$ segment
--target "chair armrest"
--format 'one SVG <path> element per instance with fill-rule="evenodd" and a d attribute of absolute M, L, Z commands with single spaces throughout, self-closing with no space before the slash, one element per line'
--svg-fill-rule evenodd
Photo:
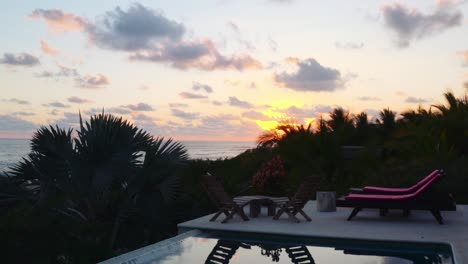
<path fill-rule="evenodd" d="M 250 185 L 246 187 L 240 191 L 233 195 L 235 197 L 240 196 L 253 188 L 253 187 L 254 186 Z"/>

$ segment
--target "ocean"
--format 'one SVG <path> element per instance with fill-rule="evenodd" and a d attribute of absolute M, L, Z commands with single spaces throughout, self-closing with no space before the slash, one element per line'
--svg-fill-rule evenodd
<path fill-rule="evenodd" d="M 238 155 L 248 149 L 254 148 L 256 146 L 255 142 L 241 141 L 235 142 L 213 141 L 180 141 L 186 148 L 190 159 L 207 159 L 230 158 Z M 30 152 L 30 139 L 0 139 L 0 172 L 7 171 L 9 167 L 19 161 Z"/>

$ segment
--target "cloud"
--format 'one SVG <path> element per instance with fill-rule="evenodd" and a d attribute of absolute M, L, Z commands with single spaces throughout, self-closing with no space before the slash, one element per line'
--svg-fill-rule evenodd
<path fill-rule="evenodd" d="M 203 99 L 208 98 L 207 96 L 196 94 L 188 92 L 182 92 L 178 94 L 180 95 L 179 96 L 185 99 Z"/>
<path fill-rule="evenodd" d="M 104 110 L 105 113 L 107 113 L 119 115 L 124 115 L 132 113 L 130 112 L 132 111 L 128 109 L 123 107 L 110 107 L 108 108 L 92 108 L 85 111 L 84 112 L 85 114 L 90 115 L 100 114 Z"/>
<path fill-rule="evenodd" d="M 152 118 L 146 115 L 142 114 L 139 114 L 135 116 L 134 115 L 133 119 L 139 121 L 152 121 Z"/>
<path fill-rule="evenodd" d="M 121 107 L 123 107 L 127 108 L 133 111 L 154 111 L 153 107 L 151 105 L 144 103 L 139 103 L 135 105 L 133 104 L 126 105 Z"/>
<path fill-rule="evenodd" d="M 463 85 L 465 89 L 468 89 L 468 81 L 467 81 L 466 82 L 465 81 Z"/>
<path fill-rule="evenodd" d="M 346 49 L 355 50 L 362 49 L 364 47 L 364 43 L 347 42 L 343 43 L 339 42 L 335 42 L 335 47 L 341 49 Z"/>
<path fill-rule="evenodd" d="M 223 103 L 219 101 L 215 100 L 211 102 L 213 103 L 211 104 L 218 106 L 219 106 L 223 105 Z"/>
<path fill-rule="evenodd" d="M 269 37 L 268 38 L 268 44 L 272 51 L 276 52 L 278 48 L 278 44 L 277 43 L 273 38 Z"/>
<path fill-rule="evenodd" d="M 53 56 L 57 56 L 60 52 L 56 49 L 52 47 L 46 42 L 43 40 L 40 41 L 41 46 L 41 50 L 44 52 L 42 53 Z"/>
<path fill-rule="evenodd" d="M 84 88 L 89 88 L 93 89 L 96 88 L 100 88 L 103 86 L 107 85 L 111 82 L 110 81 L 108 77 L 102 74 L 96 74 L 95 76 L 91 75 L 79 76 L 75 78 L 75 82 L 77 87 Z"/>
<path fill-rule="evenodd" d="M 183 69 L 194 68 L 207 71 L 220 70 L 228 70 L 232 69 L 241 71 L 247 69 L 261 69 L 262 65 L 259 61 L 248 55 L 243 54 L 239 55 L 234 55 L 230 57 L 225 56 L 220 53 L 211 40 L 206 39 L 202 41 L 190 41 L 170 42 L 150 50 L 138 52 L 130 56 L 130 60 L 167 63 L 174 68 Z"/>
<path fill-rule="evenodd" d="M 172 108 L 184 107 L 183 108 L 190 106 L 188 104 L 180 103 L 171 103 L 168 105 Z"/>
<path fill-rule="evenodd" d="M 68 108 L 71 106 L 67 105 L 66 105 L 60 102 L 52 102 L 47 104 L 43 104 L 43 106 L 48 107 L 64 108 Z"/>
<path fill-rule="evenodd" d="M 63 65 L 58 62 L 55 62 L 56 66 L 60 69 L 56 72 L 44 71 L 41 73 L 35 74 L 36 77 L 41 78 L 52 78 L 71 77 L 75 77 L 80 78 L 80 75 L 76 69 L 74 68 L 67 67 Z"/>
<path fill-rule="evenodd" d="M 268 2 L 275 3 L 279 3 L 290 4 L 294 2 L 296 0 L 267 0 Z"/>
<path fill-rule="evenodd" d="M 306 106 L 302 107 L 292 106 L 279 111 L 284 113 L 284 115 L 295 120 L 301 121 L 303 120 L 312 118 L 317 117 L 325 113 L 329 113 L 334 109 L 330 106 L 326 105 L 314 105 L 312 106 Z"/>
<path fill-rule="evenodd" d="M 213 88 L 211 86 L 204 84 L 199 83 L 197 82 L 193 82 L 192 87 L 192 89 L 196 91 L 201 90 L 203 90 L 208 93 L 212 93 L 213 92 Z"/>
<path fill-rule="evenodd" d="M 20 112 L 15 112 L 11 113 L 11 115 L 16 116 L 35 116 L 36 114 L 31 112 L 27 112 L 19 111 Z"/>
<path fill-rule="evenodd" d="M 240 30 L 238 26 L 238 25 L 231 21 L 230 21 L 225 24 L 233 31 L 237 34 L 240 34 Z"/>
<path fill-rule="evenodd" d="M 182 119 L 187 120 L 193 120 L 199 117 L 199 113 L 191 113 L 187 112 L 177 109 L 171 109 L 173 115 Z"/>
<path fill-rule="evenodd" d="M 363 96 L 356 98 L 361 101 L 381 101 L 381 98 L 377 97 L 366 96 Z"/>
<path fill-rule="evenodd" d="M 0 115 L 0 131 L 29 131 L 37 128 L 39 126 L 38 125 L 32 122 L 20 119 L 14 116 L 10 115 Z"/>
<path fill-rule="evenodd" d="M 341 73 L 335 69 L 322 66 L 314 58 L 310 58 L 305 60 L 297 62 L 298 70 L 295 72 L 289 73 L 285 72 L 277 74 L 274 77 L 276 82 L 280 85 L 298 91 L 328 91 L 328 92 L 343 88 L 346 81 L 341 77 Z"/>
<path fill-rule="evenodd" d="M 266 121 L 272 119 L 262 113 L 257 111 L 248 111 L 243 113 L 242 112 L 242 117 L 244 117 L 253 120 L 257 120 Z"/>
<path fill-rule="evenodd" d="M 462 59 L 462 66 L 467 67 L 468 67 L 468 50 L 463 51 L 457 52 L 457 53 Z"/>
<path fill-rule="evenodd" d="M 246 101 L 239 100 L 237 97 L 229 97 L 228 104 L 231 106 L 243 108 L 252 108 L 253 106 L 252 104 Z"/>
<path fill-rule="evenodd" d="M 29 17 L 35 19 L 40 19 L 44 20 L 51 30 L 58 32 L 63 32 L 82 31 L 86 27 L 87 23 L 83 18 L 74 15 L 70 13 L 63 12 L 62 10 L 56 9 L 35 9 Z"/>
<path fill-rule="evenodd" d="M 29 102 L 28 101 L 15 98 L 10 98 L 12 99 L 3 99 L 0 101 L 14 103 L 16 104 L 23 105 L 28 105 L 31 103 Z"/>
<path fill-rule="evenodd" d="M 154 48 L 155 44 L 166 41 L 170 42 L 179 40 L 185 32 L 185 27 L 181 24 L 165 17 L 162 13 L 145 7 L 137 3 L 131 6 L 127 11 L 123 10 L 118 6 L 112 11 L 107 12 L 100 21 L 93 25 L 88 25 L 86 29 L 91 41 L 100 47 L 118 50 L 131 51 L 150 49 Z"/>
<path fill-rule="evenodd" d="M 67 99 L 68 102 L 73 103 L 81 104 L 92 103 L 92 101 L 87 99 L 81 98 L 76 96 L 72 96 Z"/>
<path fill-rule="evenodd" d="M 456 5 L 451 0 L 439 0 L 433 13 L 427 14 L 423 14 L 416 9 L 410 8 L 402 4 L 396 3 L 382 6 L 382 11 L 385 25 L 397 35 L 396 44 L 400 47 L 408 47 L 412 41 L 417 40 L 441 33 L 451 28 L 461 25 L 463 19 L 463 15 L 461 11 L 455 9 Z"/>
<path fill-rule="evenodd" d="M 429 101 L 427 99 L 412 97 L 411 95 L 409 98 L 408 96 L 405 100 L 405 102 L 410 103 L 424 103 Z"/>
<path fill-rule="evenodd" d="M 10 53 L 4 53 L 2 58 L 0 58 L 0 64 L 3 64 L 11 66 L 24 66 L 31 67 L 40 64 L 40 62 L 38 58 L 30 54 L 26 53 L 20 53 L 16 54 Z"/>

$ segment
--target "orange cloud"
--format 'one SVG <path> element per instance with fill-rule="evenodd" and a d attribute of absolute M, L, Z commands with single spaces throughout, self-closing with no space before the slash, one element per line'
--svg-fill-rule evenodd
<path fill-rule="evenodd" d="M 48 43 L 43 40 L 41 40 L 41 49 L 44 53 L 52 56 L 56 56 L 60 53 L 59 50 L 55 49 L 48 44 Z"/>
<path fill-rule="evenodd" d="M 50 29 L 56 32 L 62 32 L 83 31 L 87 23 L 82 17 L 76 16 L 71 13 L 67 13 L 57 9 L 35 9 L 29 17 L 33 19 L 40 19 L 44 20 Z"/>

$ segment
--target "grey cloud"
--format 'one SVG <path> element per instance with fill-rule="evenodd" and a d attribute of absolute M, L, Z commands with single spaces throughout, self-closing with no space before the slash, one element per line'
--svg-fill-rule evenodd
<path fill-rule="evenodd" d="M 180 95 L 180 96 L 185 99 L 203 99 L 208 98 L 207 96 L 196 94 L 188 92 L 182 92 L 178 94 Z"/>
<path fill-rule="evenodd" d="M 12 99 L 3 99 L 0 101 L 14 103 L 16 104 L 23 105 L 28 105 L 31 103 L 29 102 L 28 101 L 15 98 L 10 98 Z"/>
<path fill-rule="evenodd" d="M 48 107 L 64 108 L 68 108 L 71 106 L 67 105 L 66 105 L 60 102 L 52 102 L 47 104 L 43 104 L 43 106 Z"/>
<path fill-rule="evenodd" d="M 278 48 L 278 45 L 276 41 L 270 37 L 268 37 L 268 43 L 272 51 L 276 52 Z"/>
<path fill-rule="evenodd" d="M 288 88 L 299 91 L 333 91 L 344 87 L 346 81 L 341 77 L 341 73 L 335 69 L 322 66 L 314 58 L 310 58 L 305 60 L 297 62 L 298 68 L 297 72 L 289 73 L 285 72 L 277 74 L 274 77 L 276 82 L 281 85 Z"/>
<path fill-rule="evenodd" d="M 38 127 L 38 125 L 34 123 L 24 120 L 23 120 L 11 115 L 0 115 L 0 131 L 13 131 L 32 130 Z"/>
<path fill-rule="evenodd" d="M 461 11 L 456 9 L 456 5 L 450 1 L 439 1 L 434 11 L 430 14 L 421 14 L 418 10 L 407 7 L 402 4 L 397 3 L 389 5 L 385 5 L 382 9 L 385 26 L 392 30 L 397 35 L 397 45 L 400 47 L 408 47 L 412 41 L 428 37 L 429 36 L 441 33 L 451 28 L 461 25 L 463 19 L 463 15 Z"/>
<path fill-rule="evenodd" d="M 239 99 L 236 97 L 229 97 L 229 98 L 228 102 L 230 106 L 232 106 L 244 108 L 252 108 L 253 106 L 252 104 L 246 101 L 243 101 Z"/>
<path fill-rule="evenodd" d="M 11 115 L 18 116 L 34 116 L 37 114 L 30 112 L 26 112 L 18 111 L 20 112 L 15 112 L 11 113 Z"/>
<path fill-rule="evenodd" d="M 361 101 L 379 101 L 382 99 L 378 97 L 366 96 L 362 96 L 357 98 L 357 99 Z"/>
<path fill-rule="evenodd" d="M 465 89 L 468 89 L 468 81 L 463 84 L 463 85 Z"/>
<path fill-rule="evenodd" d="M 190 68 L 194 68 L 207 71 L 211 71 L 219 69 L 227 70 L 228 69 L 233 69 L 241 71 L 245 69 L 262 69 L 262 64 L 257 60 L 248 55 L 243 54 L 239 55 L 234 55 L 230 57 L 225 56 L 220 53 L 211 40 L 205 40 L 203 41 L 197 41 L 168 43 L 157 48 L 150 50 L 135 53 L 130 58 L 130 60 L 156 62 L 164 62 L 168 63 L 173 67 L 184 70 Z"/>
<path fill-rule="evenodd" d="M 147 8 L 141 4 L 135 3 L 127 11 L 123 10 L 118 6 L 112 11 L 106 13 L 102 18 L 102 20 L 93 25 L 88 25 L 86 29 L 90 39 L 97 45 L 104 48 L 129 51 L 133 51 L 153 48 L 156 42 L 168 41 L 170 42 L 179 40 L 185 32 L 185 27 L 181 24 L 167 18 L 160 12 Z"/>
<path fill-rule="evenodd" d="M 225 24 L 233 31 L 238 34 L 240 34 L 240 30 L 239 28 L 234 22 L 230 21 Z"/>
<path fill-rule="evenodd" d="M 67 99 L 68 102 L 75 103 L 79 104 L 92 103 L 92 101 L 87 99 L 81 98 L 76 96 L 72 96 Z"/>
<path fill-rule="evenodd" d="M 85 114 L 89 115 L 93 115 L 102 113 L 103 110 L 105 113 L 116 114 L 124 115 L 132 113 L 130 112 L 132 111 L 128 109 L 123 107 L 110 107 L 108 108 L 92 108 L 84 112 Z"/>
<path fill-rule="evenodd" d="M 101 87 L 109 84 L 110 82 L 109 78 L 106 76 L 102 74 L 99 74 L 95 75 L 88 75 L 76 77 L 75 80 L 76 86 L 82 88 L 90 88 L 92 89 Z"/>
<path fill-rule="evenodd" d="M 424 103 L 429 101 L 427 99 L 412 97 L 411 95 L 409 98 L 408 96 L 405 100 L 405 102 L 410 103 Z"/>
<path fill-rule="evenodd" d="M 168 105 L 172 108 L 183 107 L 183 108 L 188 107 L 188 104 L 180 103 L 171 103 Z"/>
<path fill-rule="evenodd" d="M 146 115 L 142 114 L 139 114 L 133 117 L 133 119 L 137 121 L 143 121 L 148 122 L 152 121 L 152 118 Z"/>
<path fill-rule="evenodd" d="M 38 58 L 30 54 L 26 53 L 12 54 L 14 53 L 4 53 L 2 58 L 0 58 L 0 64 L 3 64 L 11 66 L 25 66 L 30 67 L 38 65 L 40 62 Z"/>
<path fill-rule="evenodd" d="M 212 93 L 213 92 L 213 88 L 210 86 L 205 84 L 197 83 L 199 82 L 194 82 L 192 85 L 192 89 L 196 91 L 201 90 L 203 90 L 208 93 Z"/>
<path fill-rule="evenodd" d="M 223 104 L 223 103 L 219 101 L 214 100 L 213 102 L 212 100 L 212 104 L 218 106 L 224 105 Z"/>
<path fill-rule="evenodd" d="M 191 113 L 187 112 L 177 109 L 172 109 L 172 115 L 173 115 L 182 119 L 189 120 L 193 120 L 199 117 L 199 113 Z"/>
<path fill-rule="evenodd" d="M 79 78 L 79 76 L 80 76 L 78 72 L 75 68 L 71 68 L 58 64 L 56 65 L 59 67 L 59 71 L 55 72 L 48 71 L 44 71 L 41 73 L 39 73 L 35 74 L 36 77 L 41 78 L 47 78 L 52 77 L 56 78 L 65 77 L 75 77 Z"/>
<path fill-rule="evenodd" d="M 243 113 L 242 112 L 242 117 L 243 117 L 254 120 L 259 120 L 266 121 L 272 119 L 262 113 L 257 111 L 248 111 Z"/>
<path fill-rule="evenodd" d="M 364 43 L 347 42 L 343 43 L 339 42 L 335 42 L 335 47 L 341 49 L 348 49 L 353 50 L 362 49 L 364 47 Z"/>
<path fill-rule="evenodd" d="M 123 106 L 121 107 L 124 107 L 134 111 L 152 111 L 154 110 L 152 106 L 148 104 L 144 103 L 139 103 L 135 105 L 133 104 L 131 104 Z"/>

